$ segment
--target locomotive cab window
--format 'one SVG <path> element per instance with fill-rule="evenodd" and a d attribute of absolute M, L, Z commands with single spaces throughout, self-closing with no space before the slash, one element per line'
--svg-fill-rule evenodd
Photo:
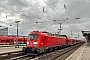
<path fill-rule="evenodd" d="M 31 34 L 27 37 L 31 40 L 36 40 L 38 38 L 38 34 Z"/>

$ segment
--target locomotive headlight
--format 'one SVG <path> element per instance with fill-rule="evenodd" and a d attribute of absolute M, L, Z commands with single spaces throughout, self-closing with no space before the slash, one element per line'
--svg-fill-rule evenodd
<path fill-rule="evenodd" d="M 33 45 L 36 46 L 37 46 L 38 43 L 37 42 L 33 42 Z"/>
<path fill-rule="evenodd" d="M 37 42 L 33 42 L 33 44 L 37 45 Z"/>
<path fill-rule="evenodd" d="M 26 43 L 29 44 L 29 42 Z"/>

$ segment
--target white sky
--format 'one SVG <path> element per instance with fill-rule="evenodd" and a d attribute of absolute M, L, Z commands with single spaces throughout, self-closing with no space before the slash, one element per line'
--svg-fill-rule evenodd
<path fill-rule="evenodd" d="M 89 5 L 90 7 L 90 1 L 88 0 L 0 0 L 0 25 L 2 26 L 9 27 L 9 34 L 16 34 L 16 25 L 15 21 L 20 21 L 19 24 L 19 35 L 28 35 L 28 33 L 34 30 L 45 31 L 51 32 L 54 33 L 58 32 L 58 30 L 60 26 L 58 23 L 62 23 L 62 29 L 61 34 L 65 34 L 69 36 L 71 36 L 71 31 L 73 31 L 72 34 L 73 37 L 77 37 L 79 32 L 81 39 L 82 35 L 81 31 L 86 30 L 90 30 L 89 25 L 90 27 L 90 10 Z M 62 21 L 52 22 L 54 21 L 52 20 L 64 20 Z M 42 23 L 40 23 L 36 24 L 35 22 L 44 22 Z M 66 9 L 64 8 L 64 4 L 66 5 Z M 79 19 L 74 19 L 76 18 L 81 18 Z M 43 10 L 43 6 L 44 8 L 44 13 Z M 65 19 L 68 18 L 68 20 Z M 42 21 L 47 21 L 45 22 Z M 6 17 L 7 15 L 7 19 Z M 67 21 L 64 21 L 65 20 Z M 13 26 L 10 26 L 11 25 Z"/>

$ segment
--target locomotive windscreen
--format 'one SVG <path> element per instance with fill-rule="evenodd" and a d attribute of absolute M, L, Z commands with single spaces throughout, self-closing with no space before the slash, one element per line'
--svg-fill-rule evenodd
<path fill-rule="evenodd" d="M 27 37 L 31 40 L 36 40 L 38 38 L 38 34 L 31 34 Z"/>

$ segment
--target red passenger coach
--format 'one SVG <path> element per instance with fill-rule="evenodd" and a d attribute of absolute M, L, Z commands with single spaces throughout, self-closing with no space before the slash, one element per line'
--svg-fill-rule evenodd
<path fill-rule="evenodd" d="M 18 37 L 18 43 L 21 44 L 26 43 L 27 42 L 27 38 L 22 37 Z"/>
<path fill-rule="evenodd" d="M 72 45 L 76 44 L 76 40 L 75 39 L 71 39 L 72 43 Z"/>
<path fill-rule="evenodd" d="M 81 40 L 76 40 L 76 44 L 81 42 Z"/>
<path fill-rule="evenodd" d="M 14 37 L 10 37 L 4 36 L 0 36 L 0 44 L 5 44 L 3 45 L 7 44 L 7 45 L 15 43 L 14 42 Z"/>
<path fill-rule="evenodd" d="M 73 40 L 69 37 L 68 37 L 65 35 L 60 35 L 60 39 L 61 37 L 64 38 L 65 38 L 67 43 L 65 43 L 69 46 L 73 44 Z"/>
<path fill-rule="evenodd" d="M 5 45 L 6 44 L 7 45 L 11 45 L 15 43 L 16 43 L 16 37 L 8 36 L 0 36 L 0 44 Z M 19 44 L 24 43 L 26 43 L 27 39 L 27 38 L 22 37 L 18 37 L 18 42 Z"/>

